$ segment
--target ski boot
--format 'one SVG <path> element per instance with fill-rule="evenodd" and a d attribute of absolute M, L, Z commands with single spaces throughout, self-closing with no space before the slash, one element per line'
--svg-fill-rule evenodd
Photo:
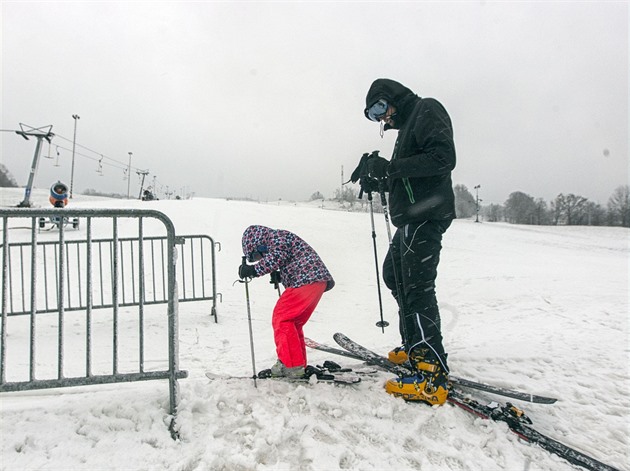
<path fill-rule="evenodd" d="M 400 346 L 395 348 L 388 353 L 388 359 L 393 363 L 401 365 L 408 361 L 408 356 L 404 346 Z"/>
<path fill-rule="evenodd" d="M 387 381 L 385 386 L 386 392 L 409 401 L 422 401 L 434 405 L 440 405 L 447 401 L 448 393 L 448 373 L 444 370 L 440 360 L 428 354 L 428 349 L 415 349 L 410 356 L 410 362 L 415 371 L 415 374 L 391 379 Z"/>
<path fill-rule="evenodd" d="M 293 379 L 305 377 L 305 366 L 291 367 L 287 367 L 278 359 L 274 365 L 268 370 L 264 370 L 259 373 L 259 376 L 264 375 L 264 377 L 285 377 Z"/>

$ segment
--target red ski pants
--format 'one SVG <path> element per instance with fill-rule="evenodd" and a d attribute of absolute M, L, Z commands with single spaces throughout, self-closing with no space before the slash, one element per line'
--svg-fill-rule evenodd
<path fill-rule="evenodd" d="M 280 297 L 274 309 L 272 317 L 272 323 L 278 359 L 288 368 L 300 366 L 306 366 L 306 348 L 304 340 L 303 327 L 310 317 L 320 300 L 327 286 L 327 282 L 317 282 L 296 288 L 287 288 Z"/>

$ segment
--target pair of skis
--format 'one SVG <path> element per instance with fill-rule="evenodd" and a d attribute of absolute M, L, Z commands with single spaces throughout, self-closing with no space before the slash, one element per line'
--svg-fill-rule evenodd
<path fill-rule="evenodd" d="M 369 364 L 380 368 L 401 376 L 413 374 L 410 370 L 401 365 L 397 365 L 386 358 L 371 351 L 354 342 L 342 334 L 334 334 L 335 341 L 345 349 L 343 350 L 319 343 L 306 337 L 305 342 L 308 347 L 329 353 L 354 359 L 364 361 Z M 556 398 L 530 394 L 523 392 L 482 383 L 450 375 L 449 380 L 452 385 L 470 389 L 474 389 L 527 402 L 545 404 L 552 404 L 556 402 Z"/>
<path fill-rule="evenodd" d="M 501 404 L 494 402 L 488 406 L 466 396 L 461 389 L 472 389 L 533 403 L 548 404 L 554 404 L 557 399 L 549 397 L 530 394 L 455 377 L 449 376 L 451 384 L 448 398 L 448 402 L 482 418 L 506 423 L 510 430 L 524 440 L 537 445 L 549 452 L 553 453 L 571 463 L 593 471 L 619 471 L 618 469 L 601 462 L 587 455 L 537 431 L 531 426 L 532 422 L 522 410 L 509 403 Z M 412 372 L 406 367 L 399 365 L 353 341 L 343 334 L 337 333 L 332 337 L 344 349 L 342 350 L 322 344 L 306 338 L 306 345 L 312 348 L 334 354 L 363 361 L 371 365 L 401 376 L 407 375 Z"/>

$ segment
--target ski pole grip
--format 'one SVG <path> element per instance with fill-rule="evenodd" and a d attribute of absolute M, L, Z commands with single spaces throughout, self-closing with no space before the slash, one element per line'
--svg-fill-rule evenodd
<path fill-rule="evenodd" d="M 244 254 L 244 256 L 242 256 L 242 260 L 241 267 L 247 264 L 247 258 Z M 243 282 L 247 283 L 249 281 L 247 278 L 243 278 L 242 281 Z M 239 278 L 241 273 L 241 268 L 239 268 Z"/>

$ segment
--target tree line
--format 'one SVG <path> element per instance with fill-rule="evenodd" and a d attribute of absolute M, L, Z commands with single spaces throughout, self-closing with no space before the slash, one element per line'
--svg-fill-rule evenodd
<path fill-rule="evenodd" d="M 19 187 L 15 179 L 11 174 L 5 165 L 0 163 L 0 187 Z"/>
<path fill-rule="evenodd" d="M 518 191 L 511 193 L 503 205 L 498 204 L 480 205 L 477 209 L 477 200 L 464 184 L 456 184 L 454 189 L 457 218 L 464 219 L 476 216 L 479 208 L 479 217 L 486 222 L 499 222 L 503 221 L 515 224 L 546 225 L 581 225 L 630 227 L 630 187 L 624 184 L 615 189 L 609 199 L 606 207 L 588 200 L 587 198 L 573 194 L 559 194 L 550 204 L 541 198 L 535 198 L 523 192 Z M 346 186 L 336 190 L 333 200 L 346 205 L 348 210 L 357 210 L 362 211 L 367 209 L 367 198 L 364 194 L 363 199 L 358 199 L 358 189 L 353 186 Z M 374 211 L 383 212 L 379 194 L 374 194 Z M 319 191 L 311 194 L 311 200 L 325 199 Z"/>
<path fill-rule="evenodd" d="M 543 198 L 535 198 L 523 192 L 518 191 L 511 193 L 503 205 L 495 204 L 479 207 L 479 214 L 486 222 L 496 222 L 503 221 L 516 224 L 545 225 L 574 225 L 615 226 L 630 227 L 630 187 L 626 185 L 621 185 L 614 190 L 605 207 L 579 195 L 561 193 L 552 201 L 548 203 Z M 457 218 L 467 218 L 476 215 L 477 209 L 476 200 L 465 185 L 458 184 L 454 187 L 456 200 Z"/>

